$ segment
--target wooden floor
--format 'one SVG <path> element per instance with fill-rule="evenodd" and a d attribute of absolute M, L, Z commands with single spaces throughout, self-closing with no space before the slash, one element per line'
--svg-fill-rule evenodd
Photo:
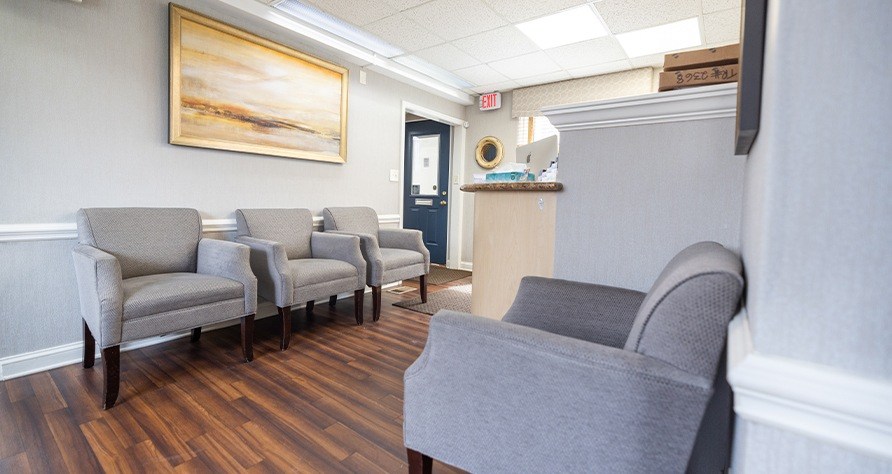
<path fill-rule="evenodd" d="M 384 291 L 381 321 L 371 322 L 371 294 L 366 294 L 366 324 L 355 326 L 352 298 L 340 301 L 334 310 L 321 300 L 309 320 L 303 309 L 293 312 L 294 332 L 289 350 L 280 353 L 277 318 L 258 319 L 255 331 L 255 361 L 242 363 L 238 326 L 204 333 L 197 344 L 185 338 L 121 354 L 121 394 L 117 405 L 108 411 L 101 411 L 102 375 L 101 360 L 90 370 L 77 364 L 0 383 L 0 472 L 151 472 L 174 471 L 197 472 L 407 472 L 406 455 L 402 440 L 402 374 L 421 352 L 427 337 L 429 316 L 392 306 L 396 300 L 418 298 L 418 291 L 399 296 Z M 435 462 L 434 472 L 460 472 L 453 468 Z M 468 278 L 445 286 L 468 283 Z M 430 285 L 430 291 L 446 288 Z"/>

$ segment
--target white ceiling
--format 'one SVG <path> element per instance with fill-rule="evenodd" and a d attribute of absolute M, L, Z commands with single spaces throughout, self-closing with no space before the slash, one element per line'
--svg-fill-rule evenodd
<path fill-rule="evenodd" d="M 258 0 L 284 10 L 297 4 L 308 5 L 348 24 L 346 29 L 357 29 L 375 44 L 385 43 L 393 48 L 370 48 L 401 64 L 431 75 L 457 88 L 478 93 L 515 88 L 650 66 L 662 67 L 663 54 L 634 58 L 628 57 L 613 35 L 696 17 L 699 21 L 702 44 L 694 49 L 732 44 L 739 40 L 740 0 L 375 0 Z M 586 4 L 591 4 L 609 30 L 608 36 L 543 50 L 517 29 L 515 24 Z"/>

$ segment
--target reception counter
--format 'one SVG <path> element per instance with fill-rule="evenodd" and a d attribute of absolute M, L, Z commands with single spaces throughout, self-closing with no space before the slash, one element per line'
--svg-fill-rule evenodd
<path fill-rule="evenodd" d="M 556 193 L 563 189 L 562 183 L 554 182 L 531 182 L 527 183 L 484 183 L 463 185 L 460 190 L 475 193 L 474 212 L 474 259 L 471 308 L 473 314 L 501 320 L 513 301 L 522 278 L 528 275 L 551 277 L 553 273 L 555 223 L 556 219 Z"/>

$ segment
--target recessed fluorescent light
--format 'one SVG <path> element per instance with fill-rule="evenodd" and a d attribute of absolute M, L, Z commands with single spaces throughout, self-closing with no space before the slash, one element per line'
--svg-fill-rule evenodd
<path fill-rule="evenodd" d="M 682 49 L 702 45 L 698 17 L 689 19 L 653 27 L 614 35 L 628 56 L 632 58 Z"/>
<path fill-rule="evenodd" d="M 604 36 L 608 33 L 601 20 L 588 4 L 587 4 L 533 20 L 517 24 L 516 27 L 527 36 L 541 48 L 546 49 L 583 41 Z"/>

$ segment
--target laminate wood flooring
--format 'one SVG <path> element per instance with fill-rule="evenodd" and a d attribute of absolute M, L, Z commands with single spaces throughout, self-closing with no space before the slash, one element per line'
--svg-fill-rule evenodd
<path fill-rule="evenodd" d="M 102 378 L 101 359 L 89 370 L 78 364 L 0 382 L 0 472 L 331 472 L 394 473 L 407 472 L 406 453 L 402 440 L 403 371 L 419 356 L 427 338 L 429 316 L 393 306 L 393 302 L 417 297 L 417 292 L 398 295 L 383 292 L 382 318 L 375 324 L 368 313 L 364 326 L 355 326 L 352 299 L 340 300 L 334 309 L 320 300 L 310 318 L 302 308 L 293 312 L 293 332 L 290 350 L 280 352 L 277 316 L 256 321 L 253 363 L 242 362 L 238 325 L 204 333 L 197 344 L 187 338 L 121 353 L 121 392 L 117 405 L 108 411 L 101 410 Z M 467 283 L 468 278 L 443 285 L 429 285 L 429 292 Z M 462 472 L 435 462 L 434 472 Z M 371 294 L 366 294 L 365 308 L 371 309 Z"/>

